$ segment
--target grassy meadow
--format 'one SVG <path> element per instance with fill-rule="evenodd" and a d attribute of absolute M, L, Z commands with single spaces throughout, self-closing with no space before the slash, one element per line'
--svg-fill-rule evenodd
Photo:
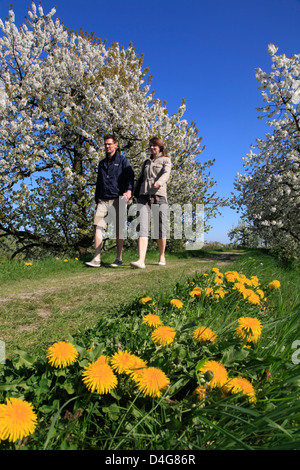
<path fill-rule="evenodd" d="M 0 449 L 47 450 L 226 450 L 291 450 L 300 448 L 299 418 L 300 350 L 299 320 L 300 314 L 299 271 L 283 267 L 265 251 L 251 250 L 239 252 L 204 251 L 196 253 L 188 252 L 167 255 L 167 267 L 157 267 L 157 253 L 149 252 L 146 270 L 132 270 L 128 265 L 137 253 L 125 253 L 125 267 L 118 269 L 109 268 L 114 254 L 105 254 L 101 269 L 86 268 L 82 260 L 65 258 L 34 261 L 2 262 L 0 276 L 0 340 L 5 341 L 6 362 L 0 366 Z M 17 407 L 27 407 L 18 427 L 12 429 L 10 416 Z"/>
<path fill-rule="evenodd" d="M 15 349 L 20 348 L 34 354 L 42 354 L 50 341 L 54 342 L 92 326 L 103 316 L 109 315 L 113 307 L 118 308 L 150 293 L 158 296 L 174 288 L 176 282 L 185 282 L 186 277 L 213 265 L 215 259 L 220 258 L 219 252 L 205 251 L 196 253 L 184 251 L 179 254 L 168 254 L 168 267 L 157 267 L 157 252 L 147 252 L 147 270 L 132 270 L 128 264 L 137 258 L 137 253 L 133 251 L 124 251 L 124 268 L 116 269 L 110 267 L 110 263 L 113 262 L 115 253 L 105 253 L 102 258 L 102 269 L 89 268 L 84 265 L 84 261 L 70 257 L 53 257 L 41 260 L 7 261 L 0 263 L 0 297 L 1 339 L 6 341 L 6 352 L 9 358 L 13 357 Z M 224 254 L 225 262 L 234 256 L 234 252 L 228 255 Z"/>

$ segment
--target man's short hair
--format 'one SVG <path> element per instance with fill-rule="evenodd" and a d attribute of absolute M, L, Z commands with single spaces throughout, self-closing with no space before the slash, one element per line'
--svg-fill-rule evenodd
<path fill-rule="evenodd" d="M 104 141 L 109 140 L 107 139 L 111 139 L 115 142 L 113 143 L 118 143 L 118 141 L 115 135 L 113 134 L 106 134 L 104 137 Z"/>

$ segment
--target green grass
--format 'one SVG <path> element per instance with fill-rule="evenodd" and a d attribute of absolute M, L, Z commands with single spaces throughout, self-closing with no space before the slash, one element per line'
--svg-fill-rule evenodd
<path fill-rule="evenodd" d="M 149 252 L 148 269 L 138 272 L 127 267 L 116 270 L 109 268 L 110 254 L 103 270 L 88 270 L 81 262 L 69 261 L 56 270 L 53 259 L 47 268 L 41 264 L 35 275 L 33 271 L 22 271 L 22 280 L 14 272 L 14 282 L 6 278 L 1 309 L 1 330 L 11 358 L 0 370 L 0 404 L 11 395 L 31 402 L 38 414 L 38 427 L 32 436 L 14 444 L 2 441 L 2 449 L 26 449 L 173 450 L 260 450 L 265 449 L 284 450 L 300 448 L 299 422 L 300 410 L 299 391 L 300 377 L 296 341 L 300 340 L 299 331 L 300 309 L 299 272 L 282 267 L 266 251 L 254 250 L 242 254 L 229 264 L 215 252 L 213 260 L 204 262 L 203 254 L 169 255 L 167 269 L 161 270 L 154 264 L 157 255 Z M 87 390 L 81 379 L 83 368 L 103 354 L 111 356 L 120 349 L 126 349 L 147 361 L 149 366 L 157 367 L 164 371 L 170 380 L 170 387 L 158 398 L 143 397 L 130 377 L 118 375 L 118 386 L 109 394 L 100 396 Z M 230 284 L 224 300 L 203 295 L 199 298 L 190 296 L 191 282 L 202 287 L 211 277 L 210 285 L 214 287 L 212 269 L 215 265 L 223 272 L 233 269 L 249 277 L 257 275 L 267 298 L 260 306 L 248 303 Z M 220 362 L 226 369 L 229 377 L 243 376 L 254 386 L 256 402 L 250 404 L 246 395 L 225 395 L 223 388 L 210 388 L 210 376 L 200 374 L 199 369 L 208 358 Z M 70 340 L 79 352 L 78 362 L 64 369 L 54 369 L 46 362 L 46 349 L 54 340 Z M 157 346 L 151 339 L 151 329 L 141 321 L 148 312 L 159 314 L 165 324 L 173 327 L 176 332 L 175 341 L 168 347 Z M 235 333 L 238 318 L 248 316 L 259 319 L 262 325 L 262 333 L 257 343 L 245 349 Z M 211 328 L 217 335 L 216 343 L 196 343 L 191 334 L 200 324 Z M 206 398 L 200 402 L 193 392 L 198 385 L 206 386 Z M 183 307 L 178 310 L 170 305 L 171 298 L 182 299 Z M 280 280 L 281 288 L 273 290 L 267 286 L 274 279 Z M 155 305 L 139 303 L 146 294 L 153 298 Z"/>
<path fill-rule="evenodd" d="M 25 261 L 19 262 L 8 261 L 0 264 L 0 301 L 1 339 L 6 342 L 6 352 L 9 358 L 13 357 L 15 348 L 20 348 L 35 354 L 41 353 L 50 342 L 56 341 L 92 326 L 112 308 L 121 306 L 134 300 L 138 295 L 142 296 L 148 293 L 157 294 L 161 291 L 171 289 L 177 281 L 184 280 L 187 275 L 206 268 L 202 260 L 209 256 L 213 259 L 207 263 L 212 265 L 216 255 L 209 252 L 183 252 L 177 255 L 167 254 L 168 265 L 166 269 L 157 267 L 157 252 L 147 252 L 147 270 L 139 271 L 130 269 L 129 262 L 137 258 L 137 251 L 124 251 L 125 268 L 111 269 L 110 264 L 114 259 L 115 253 L 105 253 L 102 259 L 101 269 L 87 268 L 84 263 L 85 259 L 77 260 L 68 257 L 56 259 L 55 257 L 42 260 L 25 260 L 33 264 L 29 266 L 25 265 Z"/>

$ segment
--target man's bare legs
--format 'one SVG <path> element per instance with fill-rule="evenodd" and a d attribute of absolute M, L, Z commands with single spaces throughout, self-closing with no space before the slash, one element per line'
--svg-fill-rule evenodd
<path fill-rule="evenodd" d="M 101 259 L 101 246 L 103 239 L 103 235 L 102 228 L 100 227 L 95 226 L 95 233 L 94 237 L 95 243 L 95 251 L 94 260 L 96 261 L 100 261 Z M 117 258 L 122 261 L 123 243 L 123 239 L 122 239 L 117 236 L 116 238 L 117 246 Z"/>
<path fill-rule="evenodd" d="M 95 246 L 95 253 L 94 260 L 99 261 L 100 261 L 101 257 L 101 246 L 103 239 L 102 228 L 95 226 L 94 240 Z"/>
<path fill-rule="evenodd" d="M 123 244 L 123 239 L 121 239 L 117 237 L 116 239 L 117 243 L 117 258 L 120 260 L 122 260 Z"/>
<path fill-rule="evenodd" d="M 100 267 L 101 265 L 101 246 L 103 237 L 102 234 L 102 230 L 99 226 L 94 226 L 94 236 L 95 252 L 94 257 L 91 261 L 84 263 L 88 266 L 95 267 Z"/>

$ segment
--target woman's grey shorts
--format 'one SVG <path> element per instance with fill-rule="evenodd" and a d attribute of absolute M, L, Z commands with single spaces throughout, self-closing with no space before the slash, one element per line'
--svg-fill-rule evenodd
<path fill-rule="evenodd" d="M 152 197 L 147 195 L 138 197 L 137 214 L 139 218 L 139 224 L 137 227 L 137 232 L 139 237 L 150 237 L 154 239 L 158 239 L 167 238 L 167 228 L 168 206 L 165 196 L 156 196 Z"/>

